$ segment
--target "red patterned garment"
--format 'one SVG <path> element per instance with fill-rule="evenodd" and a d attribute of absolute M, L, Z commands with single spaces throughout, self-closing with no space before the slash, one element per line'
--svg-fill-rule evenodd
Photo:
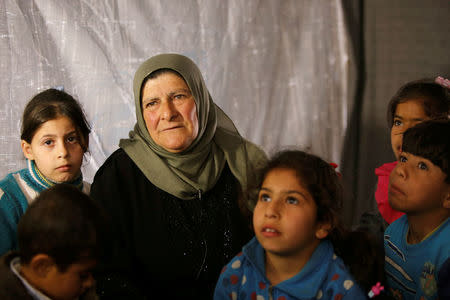
<path fill-rule="evenodd" d="M 394 210 L 390 205 L 388 201 L 388 197 L 389 179 L 390 174 L 397 164 L 397 161 L 389 163 L 386 163 L 379 167 L 375 169 L 375 173 L 378 177 L 377 188 L 375 192 L 375 197 L 380 214 L 381 214 L 386 222 L 390 224 L 402 216 L 405 213 Z"/>

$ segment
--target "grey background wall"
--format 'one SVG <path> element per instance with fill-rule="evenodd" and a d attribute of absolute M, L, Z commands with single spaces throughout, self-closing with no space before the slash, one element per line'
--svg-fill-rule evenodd
<path fill-rule="evenodd" d="M 24 105 L 33 94 L 49 87 L 62 85 L 82 102 L 93 128 L 90 146 L 91 155 L 83 169 L 86 179 L 90 181 L 98 167 L 117 147 L 120 138 L 126 137 L 136 121 L 132 91 L 132 80 L 137 66 L 151 56 L 165 52 L 177 52 L 188 56 L 199 65 L 211 93 L 218 105 L 227 112 L 243 135 L 270 152 L 287 145 L 299 145 L 334 161 L 339 161 L 349 108 L 352 76 L 355 72 L 340 1 L 297 1 L 184 0 L 118 1 L 2 0 L 0 4 L 0 57 L 3 69 L 1 75 L 0 126 L 3 138 L 0 142 L 1 176 L 24 165 L 19 146 L 20 119 Z"/>
<path fill-rule="evenodd" d="M 344 149 L 344 164 L 346 185 L 349 196 L 345 211 L 347 221 L 356 223 L 361 212 L 375 208 L 376 204 L 373 196 L 376 180 L 374 169 L 384 163 L 396 160 L 391 149 L 389 128 L 387 127 L 386 112 L 388 102 L 400 86 L 409 81 L 428 77 L 433 78 L 439 75 L 450 77 L 450 1 L 422 1 L 418 0 L 408 1 L 404 0 L 388 1 L 369 0 L 367 1 L 344 1 L 349 22 L 349 26 L 355 51 L 355 58 L 358 68 L 356 95 Z"/>

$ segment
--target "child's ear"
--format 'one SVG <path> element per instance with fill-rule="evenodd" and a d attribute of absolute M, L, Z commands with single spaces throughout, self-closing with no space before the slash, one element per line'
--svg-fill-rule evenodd
<path fill-rule="evenodd" d="M 26 158 L 30 160 L 34 160 L 33 152 L 30 144 L 24 140 L 21 140 L 21 146 L 23 153 Z"/>
<path fill-rule="evenodd" d="M 319 239 L 323 239 L 327 237 L 332 228 L 331 224 L 328 222 L 324 223 L 321 223 L 316 230 L 315 236 Z"/>
<path fill-rule="evenodd" d="M 50 271 L 55 267 L 55 263 L 51 257 L 45 254 L 38 254 L 34 256 L 33 257 L 29 263 L 29 267 L 37 277 L 45 278 Z"/>
<path fill-rule="evenodd" d="M 447 195 L 446 193 L 444 200 L 443 201 L 443 207 L 447 209 L 450 209 L 450 184 L 449 187 L 447 191 Z"/>

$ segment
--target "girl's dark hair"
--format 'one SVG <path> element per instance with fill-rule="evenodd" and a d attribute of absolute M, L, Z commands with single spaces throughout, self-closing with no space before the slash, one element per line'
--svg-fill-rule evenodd
<path fill-rule="evenodd" d="M 61 116 L 64 116 L 70 119 L 75 127 L 79 136 L 83 150 L 87 152 L 88 146 L 88 137 L 90 133 L 90 126 L 80 105 L 73 97 L 66 92 L 54 89 L 48 89 L 37 94 L 29 101 L 24 110 L 22 120 L 21 139 L 30 144 L 34 135 L 41 125 L 50 120 L 53 120 Z"/>
<path fill-rule="evenodd" d="M 384 249 L 377 244 L 376 240 L 364 232 L 360 231 L 351 232 L 345 228 L 339 215 L 343 205 L 343 191 L 340 176 L 331 165 L 315 155 L 298 150 L 285 150 L 278 153 L 270 160 L 262 171 L 261 181 L 258 187 L 261 187 L 263 181 L 267 174 L 272 170 L 278 168 L 290 169 L 296 172 L 301 184 L 307 189 L 313 198 L 317 206 L 317 222 L 327 222 L 332 225 L 327 238 L 331 241 L 334 247 L 335 253 L 342 258 L 352 274 L 361 286 L 367 291 L 378 282 L 384 282 Z"/>
<path fill-rule="evenodd" d="M 317 210 L 318 214 L 317 218 L 318 222 L 330 222 L 332 226 L 333 230 L 340 230 L 340 222 L 338 216 L 342 207 L 343 199 L 343 192 L 341 183 L 339 178 L 333 167 L 317 156 L 298 150 L 286 150 L 278 153 L 271 159 L 262 171 L 262 180 L 259 187 L 269 171 L 278 168 L 292 169 L 296 172 L 299 179 L 312 196 L 317 206 Z"/>
<path fill-rule="evenodd" d="M 421 79 L 415 81 L 409 82 L 402 86 L 391 99 L 388 105 L 387 116 L 388 126 L 391 128 L 393 124 L 394 115 L 398 104 L 403 103 L 409 100 L 417 100 L 421 101 L 425 114 L 432 119 L 447 117 L 450 113 L 450 93 L 448 89 L 436 83 L 431 79 Z"/>
<path fill-rule="evenodd" d="M 403 137 L 402 151 L 428 159 L 435 165 L 439 167 L 446 176 L 445 182 L 450 183 L 450 119 L 444 119 L 442 120 L 431 120 L 420 123 L 406 130 Z"/>
<path fill-rule="evenodd" d="M 103 212 L 92 199 L 74 186 L 66 184 L 57 184 L 39 194 L 21 218 L 18 225 L 18 241 L 19 251 L 22 263 L 28 264 L 36 254 L 46 254 L 54 260 L 60 271 L 64 272 L 71 264 L 90 259 L 100 260 L 104 253 L 105 239 L 107 235 L 106 226 L 107 219 Z"/>

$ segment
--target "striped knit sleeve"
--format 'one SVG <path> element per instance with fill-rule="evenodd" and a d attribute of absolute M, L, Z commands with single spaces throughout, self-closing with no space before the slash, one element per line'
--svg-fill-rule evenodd
<path fill-rule="evenodd" d="M 20 204 L 1 189 L 0 190 L 0 256 L 10 250 L 17 249 L 17 225 L 19 221 L 21 214 L 22 209 L 20 208 Z"/>

